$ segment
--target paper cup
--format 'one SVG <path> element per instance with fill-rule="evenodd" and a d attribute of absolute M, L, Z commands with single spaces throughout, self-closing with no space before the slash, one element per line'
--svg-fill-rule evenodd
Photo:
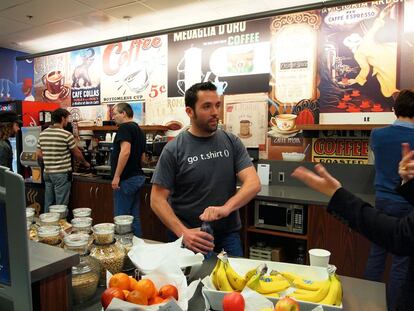
<path fill-rule="evenodd" d="M 310 249 L 309 251 L 310 265 L 313 266 L 327 267 L 328 266 L 331 253 L 328 251 L 324 249 Z"/>

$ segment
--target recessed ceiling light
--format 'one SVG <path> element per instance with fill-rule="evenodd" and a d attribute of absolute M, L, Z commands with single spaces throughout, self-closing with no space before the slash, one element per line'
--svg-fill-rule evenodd
<path fill-rule="evenodd" d="M 127 16 L 123 16 L 122 18 L 128 20 L 132 19 L 131 18 L 131 16 L 125 15 Z"/>
<path fill-rule="evenodd" d="M 26 15 L 26 18 L 30 19 L 29 20 L 33 19 L 34 16 L 32 15 Z"/>

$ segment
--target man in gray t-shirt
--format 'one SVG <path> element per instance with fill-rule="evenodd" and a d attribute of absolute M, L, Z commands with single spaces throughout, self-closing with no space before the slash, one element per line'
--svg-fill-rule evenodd
<path fill-rule="evenodd" d="M 167 144 L 161 155 L 152 179 L 151 207 L 165 225 L 177 236 L 183 236 L 183 242 L 189 249 L 206 254 L 214 249 L 218 251 L 223 248 L 231 255 L 239 256 L 243 255 L 238 231 L 241 227 L 238 209 L 246 204 L 255 197 L 260 188 L 259 178 L 244 146 L 238 138 L 217 128 L 221 103 L 214 84 L 207 82 L 193 85 L 186 93 L 185 97 L 186 111 L 192 121 L 189 129 L 180 133 L 174 140 Z M 214 233 L 214 238 L 210 233 L 199 231 L 202 221 L 210 223 Z M 241 188 L 236 192 L 237 177 L 241 183 Z"/>

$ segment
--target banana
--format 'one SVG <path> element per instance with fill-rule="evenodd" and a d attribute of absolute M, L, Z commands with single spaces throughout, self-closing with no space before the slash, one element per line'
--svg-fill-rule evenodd
<path fill-rule="evenodd" d="M 318 303 L 330 305 L 335 305 L 335 304 L 338 294 L 339 289 L 341 285 L 339 281 L 332 275 L 329 276 L 331 284 L 329 290 L 329 291 L 325 298 Z"/>
<path fill-rule="evenodd" d="M 246 286 L 247 286 L 251 289 L 256 291 L 261 294 L 269 294 L 279 292 L 284 290 L 290 286 L 290 283 L 286 280 L 272 281 L 266 282 L 265 280 L 261 280 L 262 274 L 263 273 L 257 273 L 247 282 Z"/>
<path fill-rule="evenodd" d="M 278 272 L 289 281 L 290 281 L 292 284 L 294 280 L 297 279 L 302 278 L 298 275 L 290 272 Z M 271 273 L 272 274 L 273 270 Z"/>
<path fill-rule="evenodd" d="M 266 275 L 261 277 L 261 280 L 267 282 L 282 281 L 287 279 L 282 276 L 283 275 L 277 274 L 279 275 Z"/>
<path fill-rule="evenodd" d="M 245 274 L 245 278 L 246 282 L 250 280 L 250 278 L 254 276 L 256 274 L 257 268 L 255 268 L 250 270 Z"/>
<path fill-rule="evenodd" d="M 335 274 L 334 273 L 334 278 L 338 281 L 339 285 L 339 286 L 336 299 L 335 301 L 335 305 L 338 306 L 340 306 L 342 303 L 342 298 L 343 294 L 341 281 L 340 281 L 339 277 Z"/>
<path fill-rule="evenodd" d="M 242 291 L 246 284 L 246 279 L 238 274 L 231 266 L 228 260 L 226 261 L 228 262 L 224 262 L 224 268 L 226 272 L 227 278 L 230 284 L 234 290 L 238 291 Z"/>
<path fill-rule="evenodd" d="M 217 271 L 217 289 L 221 291 L 231 292 L 234 291 L 228 280 L 225 268 L 224 267 L 224 263 L 221 263 Z M 220 259 L 219 259 L 220 261 L 222 260 Z"/>
<path fill-rule="evenodd" d="M 315 291 L 319 290 L 326 282 L 329 282 L 329 279 L 322 281 L 314 281 L 308 280 L 301 278 L 297 278 L 292 282 L 294 287 L 299 288 L 297 289 L 302 289 L 306 290 Z"/>
<path fill-rule="evenodd" d="M 274 298 L 280 298 L 280 294 L 277 292 L 273 292 L 275 293 L 264 294 L 264 296 Z"/>
<path fill-rule="evenodd" d="M 292 294 L 288 295 L 296 299 L 305 301 L 314 302 L 319 302 L 324 299 L 327 295 L 329 291 L 331 285 L 331 281 L 327 281 L 319 290 L 315 291 L 310 291 L 300 290 L 296 291 Z"/>
<path fill-rule="evenodd" d="M 210 277 L 211 279 L 213 284 L 218 291 L 217 275 L 217 272 L 221 264 L 221 260 L 219 259 L 218 258 L 215 266 L 211 273 Z"/>

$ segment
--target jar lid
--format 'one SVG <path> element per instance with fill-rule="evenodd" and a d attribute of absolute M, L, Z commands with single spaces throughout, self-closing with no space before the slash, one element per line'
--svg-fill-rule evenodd
<path fill-rule="evenodd" d="M 66 246 L 71 247 L 83 247 L 87 245 L 89 240 L 89 236 L 86 234 L 78 233 L 74 233 L 64 237 L 64 242 Z"/>
<path fill-rule="evenodd" d="M 71 223 L 73 227 L 78 227 L 76 228 L 83 227 L 90 227 L 92 224 L 92 218 L 90 217 L 82 217 L 78 218 L 75 218 L 71 220 Z"/>
<path fill-rule="evenodd" d="M 60 227 L 58 226 L 40 226 L 38 230 L 38 236 L 40 237 L 44 237 L 55 236 L 59 235 L 60 231 Z"/>
<path fill-rule="evenodd" d="M 60 214 L 55 212 L 50 212 L 48 213 L 44 213 L 39 215 L 40 221 L 43 222 L 55 222 L 59 221 L 60 217 Z"/>
<path fill-rule="evenodd" d="M 127 225 L 132 224 L 134 217 L 135 216 L 127 215 L 120 215 L 115 217 L 114 216 L 114 221 L 116 225 Z"/>
<path fill-rule="evenodd" d="M 65 205 L 50 205 L 49 207 L 49 211 L 51 212 L 55 212 L 60 213 L 66 212 L 67 208 L 67 206 Z"/>
<path fill-rule="evenodd" d="M 82 207 L 84 208 L 79 208 L 73 209 L 73 213 L 74 217 L 89 217 L 91 214 L 91 209 L 86 207 Z"/>
<path fill-rule="evenodd" d="M 33 208 L 28 207 L 27 209 L 26 207 L 26 218 L 33 217 L 35 213 L 35 209 Z"/>
<path fill-rule="evenodd" d="M 112 223 L 101 223 L 93 226 L 93 232 L 96 234 L 113 234 L 114 232 L 114 228 L 116 226 Z"/>

